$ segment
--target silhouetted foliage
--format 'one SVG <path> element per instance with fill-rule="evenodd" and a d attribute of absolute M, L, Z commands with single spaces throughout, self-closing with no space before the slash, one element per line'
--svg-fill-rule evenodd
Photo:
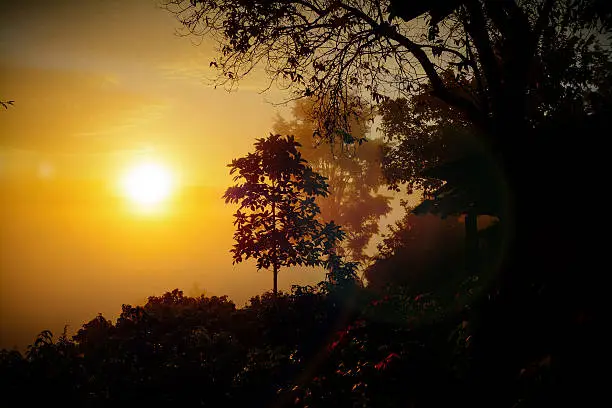
<path fill-rule="evenodd" d="M 12 100 L 8 100 L 6 101 L 0 100 L 0 105 L 6 109 L 8 109 L 8 107 L 14 105 L 14 101 Z"/>
<path fill-rule="evenodd" d="M 369 93 L 375 103 L 399 96 L 413 104 L 412 96 L 425 95 L 445 107 L 436 110 L 447 120 L 468 122 L 474 131 L 467 134 L 472 146 L 480 146 L 481 172 L 495 174 L 490 185 L 477 191 L 480 196 L 491 187 L 497 214 L 505 224 L 507 235 L 528 238 L 531 216 L 530 201 L 535 195 L 546 199 L 561 185 L 552 186 L 545 195 L 540 194 L 541 180 L 564 180 L 572 174 L 555 175 L 564 168 L 565 155 L 588 156 L 588 151 L 578 153 L 556 137 L 571 123 L 576 132 L 608 123 L 601 109 L 610 103 L 601 103 L 610 77 L 610 31 L 612 27 L 609 8 L 600 0 L 480 1 L 414 1 L 409 7 L 398 1 L 331 0 L 317 1 L 272 0 L 260 2 L 198 0 L 194 1 L 166 0 L 165 6 L 178 17 L 189 34 L 217 39 L 220 52 L 211 64 L 219 70 L 219 84 L 233 85 L 250 73 L 255 65 L 263 64 L 271 80 L 294 90 L 297 97 L 315 97 L 314 112 L 321 135 L 329 141 L 342 141 L 343 135 L 350 132 L 350 120 L 366 105 L 353 96 Z M 413 181 L 421 177 L 428 157 L 434 165 L 439 152 L 430 155 L 418 136 L 413 148 L 403 149 L 391 160 L 395 169 L 407 168 L 395 175 L 397 180 Z M 528 257 L 518 238 L 508 242 L 519 255 L 508 258 L 508 270 L 514 259 Z M 459 190 L 467 184 L 477 184 L 471 180 L 455 185 Z M 413 20 L 424 13 L 430 14 L 424 21 Z M 461 201 L 473 201 L 469 195 Z"/>
<path fill-rule="evenodd" d="M 321 210 L 320 219 L 325 222 L 333 221 L 341 226 L 346 233 L 346 237 L 342 242 L 340 247 L 342 256 L 353 261 L 363 261 L 366 257 L 364 250 L 373 235 L 377 233 L 379 220 L 391 210 L 389 203 L 390 198 L 377 192 L 385 184 L 381 169 L 382 143 L 378 140 L 365 140 L 369 121 L 366 112 L 362 112 L 351 121 L 350 125 L 352 137 L 360 142 L 353 143 L 349 151 L 349 144 L 342 144 L 343 151 L 320 145 L 321 138 L 313 135 L 316 129 L 312 108 L 314 103 L 310 98 L 295 101 L 292 120 L 286 120 L 279 117 L 274 125 L 274 132 L 293 135 L 301 145 L 300 151 L 315 171 L 327 178 L 329 194 L 325 197 L 318 197 L 316 201 Z"/>
<path fill-rule="evenodd" d="M 526 124 L 525 102 L 533 99 L 532 91 L 549 85 L 568 95 L 573 87 L 555 77 L 562 71 L 573 76 L 572 81 L 586 82 L 571 75 L 573 68 L 597 64 L 596 60 L 580 58 L 593 52 L 593 47 L 606 46 L 605 38 L 610 32 L 610 13 L 600 0 L 531 1 L 414 1 L 409 7 L 398 1 L 329 0 L 315 1 L 273 0 L 260 2 L 247 2 L 236 0 L 208 1 L 165 0 L 164 4 L 184 25 L 188 33 L 199 36 L 211 36 L 218 41 L 220 53 L 211 64 L 220 70 L 219 83 L 232 85 L 250 73 L 256 64 L 264 64 L 271 79 L 294 89 L 298 96 L 314 96 L 318 103 L 314 109 L 321 114 L 320 128 L 331 138 L 336 138 L 338 129 L 348 130 L 351 114 L 362 106 L 349 96 L 368 91 L 376 102 L 395 92 L 409 98 L 424 83 L 428 83 L 433 96 L 461 112 L 483 130 L 502 132 L 486 135 L 501 143 L 510 142 L 516 126 Z M 426 12 L 430 17 L 425 25 L 412 20 Z M 565 58 L 576 52 L 578 58 L 571 63 Z M 540 105 L 540 112 L 550 111 L 550 107 Z M 509 135 L 507 125 L 514 129 Z M 544 65 L 538 62 L 550 58 Z M 542 83 L 548 79 L 556 83 Z"/>
<path fill-rule="evenodd" d="M 431 205 L 453 215 L 476 203 L 500 217 L 501 240 L 505 248 L 498 278 L 475 309 L 482 314 L 472 328 L 479 353 L 473 364 L 481 364 L 482 381 L 497 391 L 511 382 L 508 377 L 494 375 L 516 367 L 520 355 L 547 355 L 546 347 L 522 339 L 516 332 L 525 331 L 559 346 L 565 343 L 551 334 L 560 332 L 574 313 L 594 314 L 592 292 L 597 278 L 577 271 L 595 271 L 592 248 L 585 248 L 584 237 L 596 234 L 583 223 L 563 223 L 567 210 L 558 197 L 577 186 L 586 191 L 601 189 L 598 142 L 585 143 L 576 135 L 597 134 L 610 126 L 609 80 L 610 76 L 610 13 L 605 1 L 558 0 L 524 1 L 473 0 L 428 2 L 416 1 L 405 7 L 398 1 L 325 0 L 321 1 L 268 0 L 259 2 L 202 0 L 193 2 L 167 1 L 189 32 L 199 35 L 212 34 L 219 42 L 219 53 L 212 65 L 219 68 L 221 83 L 232 85 L 251 72 L 259 62 L 279 85 L 293 88 L 297 97 L 314 96 L 317 102 L 314 108 L 321 134 L 329 140 L 340 140 L 353 114 L 365 105 L 349 98 L 367 92 L 376 103 L 397 95 L 412 103 L 411 96 L 425 92 L 447 106 L 454 119 L 464 118 L 470 125 L 470 132 L 464 133 L 480 150 L 479 154 L 448 163 L 444 176 L 439 176 L 432 192 L 445 180 L 452 200 L 440 203 L 441 194 L 436 194 Z M 407 168 L 397 179 L 415 180 L 426 167 L 421 158 L 432 158 L 431 165 L 443 158 L 439 150 L 430 155 L 418 150 L 430 148 L 417 142 L 415 150 L 406 149 L 395 158 L 395 169 Z M 569 292 L 581 298 L 571 309 L 564 299 Z M 449 184 L 448 175 L 456 172 L 466 176 Z M 412 20 L 422 12 L 429 12 L 429 21 Z M 487 175 L 484 187 L 478 181 L 480 175 Z M 498 350 L 512 350 L 500 357 Z"/>
<path fill-rule="evenodd" d="M 256 259 L 258 269 L 272 267 L 274 281 L 273 292 L 277 294 L 277 277 L 280 267 L 297 265 L 316 266 L 322 265 L 331 270 L 336 265 L 332 263 L 332 257 L 335 253 L 336 243 L 344 238 L 344 234 L 334 222 L 323 224 L 316 218 L 320 211 L 315 201 L 316 196 L 328 196 L 328 186 L 324 177 L 313 171 L 299 151 L 300 144 L 291 136 L 270 135 L 267 139 L 258 139 L 255 145 L 255 151 L 242 158 L 233 160 L 229 166 L 237 184 L 228 188 L 224 196 L 226 203 L 240 204 L 238 211 L 234 214 L 236 230 L 234 237 L 236 242 L 232 250 L 234 262 L 241 262 L 252 257 Z"/>
<path fill-rule="evenodd" d="M 430 195 L 443 184 L 441 179 L 426 176 L 426 170 L 447 162 L 453 161 L 476 152 L 477 148 L 473 139 L 474 128 L 461 112 L 442 102 L 431 94 L 429 86 L 424 85 L 410 98 L 387 99 L 377 107 L 381 117 L 381 126 L 387 142 L 384 147 L 382 166 L 386 179 L 392 188 L 399 190 L 400 185 L 405 186 L 409 193 L 420 189 L 426 197 Z M 447 72 L 448 76 L 452 77 L 452 72 Z"/>
<path fill-rule="evenodd" d="M 440 297 L 434 294 L 416 294 L 400 289 L 377 295 L 364 288 L 355 288 L 349 300 L 318 287 L 294 287 L 291 293 L 268 293 L 252 298 L 244 308 L 239 309 L 225 297 L 187 297 L 178 289 L 160 296 L 152 296 L 144 306 L 123 305 L 122 313 L 114 323 L 100 316 L 85 324 L 71 340 L 62 335 L 56 342 L 49 331 L 42 331 L 26 355 L 4 350 L 0 352 L 0 375 L 3 380 L 3 401 L 19 401 L 24 406 L 61 403 L 65 406 L 177 406 L 181 404 L 211 406 L 398 406 L 435 407 L 445 405 L 474 406 L 483 398 L 482 380 L 471 361 L 474 353 L 472 323 L 453 311 L 465 309 L 475 285 L 467 281 L 454 296 Z M 517 371 L 498 371 L 509 375 L 500 392 L 486 397 L 492 406 L 511 407 L 519 401 L 524 407 L 561 402 L 565 395 L 560 392 L 560 379 L 572 368 L 557 364 L 560 351 L 540 356 L 525 356 L 516 362 Z"/>

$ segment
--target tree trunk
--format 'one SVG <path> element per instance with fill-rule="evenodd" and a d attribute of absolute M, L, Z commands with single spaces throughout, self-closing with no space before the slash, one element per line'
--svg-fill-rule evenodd
<path fill-rule="evenodd" d="M 272 212 L 273 234 L 273 243 L 274 247 L 272 256 L 273 272 L 273 294 L 275 298 L 277 296 L 278 286 L 278 259 L 277 248 L 278 244 L 277 240 L 276 221 L 276 207 L 274 199 L 272 202 Z"/>
<path fill-rule="evenodd" d="M 278 267 L 276 263 L 274 263 L 273 268 L 273 293 L 275 297 L 277 296 L 278 286 Z"/>

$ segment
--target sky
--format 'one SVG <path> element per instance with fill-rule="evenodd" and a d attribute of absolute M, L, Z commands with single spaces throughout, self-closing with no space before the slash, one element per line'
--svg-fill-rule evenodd
<path fill-rule="evenodd" d="M 45 328 L 58 335 L 67 324 L 71 333 L 101 312 L 106 318 L 116 318 L 123 304 L 144 304 L 146 297 L 179 288 L 189 295 L 227 295 L 241 307 L 250 297 L 271 289 L 272 274 L 257 270 L 252 262 L 232 266 L 232 208 L 220 198 L 231 182 L 226 164 L 250 151 L 255 138 L 267 136 L 277 115 L 289 116 L 290 108 L 276 105 L 285 95 L 274 89 L 264 94 L 260 92 L 267 84 L 263 77 L 253 76 L 232 93 L 209 85 L 215 71 L 208 64 L 215 53 L 212 43 L 193 44 L 195 39 L 176 35 L 179 25 L 174 16 L 158 7 L 155 0 L 57 0 L 52 2 L 24 0 L 0 3 L 0 100 L 15 100 L 14 106 L 0 110 L 0 348 L 25 347 Z M 131 168 L 144 160 L 163 165 L 173 176 L 173 193 L 158 211 L 145 211 L 129 201 L 121 187 L 122 176 Z M 279 285 L 284 291 L 294 284 L 313 284 L 323 279 L 323 271 L 299 269 L 280 272 Z"/>

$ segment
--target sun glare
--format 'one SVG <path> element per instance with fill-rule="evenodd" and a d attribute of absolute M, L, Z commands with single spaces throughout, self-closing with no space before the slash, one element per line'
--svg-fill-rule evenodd
<path fill-rule="evenodd" d="M 167 199 L 172 192 L 173 184 L 171 173 L 169 169 L 160 164 L 152 162 L 146 162 L 134 166 L 126 173 L 122 181 L 122 186 L 125 193 L 134 203 L 145 206 L 149 206 L 158 204 Z"/>

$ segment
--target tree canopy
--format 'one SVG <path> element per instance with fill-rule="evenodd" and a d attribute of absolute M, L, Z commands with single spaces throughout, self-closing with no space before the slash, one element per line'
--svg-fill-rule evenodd
<path fill-rule="evenodd" d="M 409 6 L 400 1 L 368 0 L 271 0 L 250 2 L 235 0 L 169 0 L 164 2 L 193 35 L 213 35 L 219 42 L 219 55 L 211 64 L 219 69 L 221 83 L 231 86 L 250 73 L 254 66 L 262 63 L 271 79 L 294 89 L 298 96 L 315 96 L 319 102 L 319 112 L 324 113 L 321 124 L 324 130 L 333 131 L 346 126 L 357 103 L 349 97 L 366 91 L 377 101 L 386 96 L 410 96 L 421 84 L 428 84 L 432 94 L 466 114 L 470 120 L 487 129 L 498 129 L 507 114 L 523 120 L 525 104 L 515 104 L 527 97 L 549 77 L 545 70 L 555 67 L 539 64 L 545 58 L 579 57 L 572 63 L 561 60 L 570 75 L 575 67 L 598 64 L 602 61 L 581 59 L 595 47 L 604 45 L 610 28 L 610 9 L 601 1 L 564 0 L 516 1 L 441 0 L 434 2 L 415 1 Z M 556 82 L 555 87 L 569 92 L 576 87 Z M 579 82 L 586 86 L 590 78 L 581 78 Z M 429 20 L 421 15 L 429 11 Z"/>
<path fill-rule="evenodd" d="M 267 138 L 256 139 L 255 151 L 242 158 L 234 159 L 229 166 L 237 184 L 227 189 L 224 195 L 226 203 L 240 204 L 238 211 L 234 214 L 236 230 L 234 235 L 235 243 L 232 249 L 234 264 L 250 258 L 257 259 L 257 268 L 273 269 L 273 292 L 277 294 L 277 278 L 280 267 L 298 265 L 315 266 L 324 265 L 337 243 L 344 235 L 339 226 L 332 222 L 324 225 L 316 219 L 320 211 L 315 201 L 316 196 L 327 196 L 328 186 L 324 177 L 313 171 L 299 151 L 300 144 L 291 136 L 271 135 Z"/>
<path fill-rule="evenodd" d="M 530 198 L 539 194 L 542 179 L 550 179 L 563 165 L 562 155 L 571 154 L 557 136 L 572 120 L 577 130 L 579 122 L 595 123 L 608 117 L 602 111 L 612 75 L 610 45 L 611 11 L 604 0 L 544 0 L 530 1 L 462 0 L 416 1 L 409 4 L 393 0 L 272 0 L 252 1 L 230 0 L 164 0 L 165 7 L 178 17 L 188 34 L 213 38 L 218 42 L 218 56 L 209 64 L 218 69 L 217 84 L 234 87 L 257 66 L 262 67 L 272 82 L 293 91 L 296 98 L 312 97 L 316 102 L 313 106 L 318 132 L 329 141 L 343 141 L 343 135 L 351 132 L 350 121 L 370 102 L 377 103 L 403 97 L 414 113 L 420 98 L 426 97 L 441 107 L 423 114 L 441 125 L 449 118 L 469 124 L 469 144 L 478 147 L 476 174 L 496 174 L 486 182 L 492 184 L 473 192 L 510 225 L 520 229 L 518 221 L 527 220 L 530 212 Z M 425 150 L 440 142 L 423 143 L 428 130 L 420 128 L 421 137 L 400 140 L 397 149 L 387 156 L 388 172 L 397 181 L 412 183 L 422 177 L 422 169 L 441 160 Z M 463 203 L 475 201 L 471 194 L 464 194 L 465 185 L 483 184 L 469 177 L 455 186 Z M 459 164 L 452 171 L 472 173 Z M 397 137 L 396 129 L 386 127 Z M 423 187 L 435 189 L 435 183 Z"/>
<path fill-rule="evenodd" d="M 313 108 L 320 134 L 329 141 L 342 140 L 350 131 L 350 119 L 368 104 L 404 97 L 409 105 L 419 101 L 411 98 L 423 94 L 446 106 L 438 112 L 469 124 L 469 145 L 477 147 L 477 153 L 447 166 L 433 178 L 443 181 L 456 172 L 465 176 L 448 185 L 453 200 L 463 207 L 482 208 L 495 213 L 503 222 L 508 250 L 506 270 L 515 269 L 513 263 L 535 258 L 547 263 L 547 251 L 536 251 L 535 236 L 552 233 L 559 239 L 572 239 L 576 234 L 538 216 L 533 203 L 556 215 L 545 218 L 552 221 L 563 214 L 557 197 L 575 177 L 588 183 L 596 173 L 593 144 L 577 143 L 568 134 L 592 133 L 611 124 L 609 83 L 612 76 L 612 10 L 605 0 L 450 0 L 402 2 L 397 0 L 192 0 L 164 0 L 165 6 L 182 22 L 187 34 L 216 39 L 219 51 L 210 65 L 218 69 L 218 84 L 234 87 L 258 65 L 267 73 L 271 81 L 294 92 L 294 98 L 313 97 L 316 102 Z M 412 148 L 400 149 L 393 159 L 397 167 L 418 165 L 398 178 L 409 181 L 422 176 L 425 161 L 409 157 L 424 145 L 417 139 Z M 422 157 L 434 164 L 438 159 L 428 153 Z M 488 174 L 484 187 L 478 176 Z M 441 204 L 436 196 L 433 205 Z"/>
<path fill-rule="evenodd" d="M 576 142 L 575 134 L 592 134 L 611 125 L 609 84 L 612 77 L 612 10 L 606 0 L 450 0 L 402 2 L 397 0 L 163 0 L 164 6 L 182 21 L 186 34 L 216 39 L 219 50 L 210 65 L 218 70 L 217 84 L 234 87 L 256 67 L 262 68 L 273 83 L 291 90 L 294 98 L 314 97 L 313 109 L 319 134 L 328 141 L 345 141 L 353 117 L 367 105 L 404 97 L 411 110 L 421 94 L 444 106 L 438 113 L 469 124 L 469 132 L 463 132 L 477 153 L 448 164 L 438 159 L 439 152 L 410 156 L 423 146 L 421 139 L 401 150 L 402 134 L 394 158 L 395 168 L 417 166 L 399 175 L 398 181 L 408 183 L 422 177 L 425 164 L 441 162 L 445 168 L 430 177 L 447 184 L 431 201 L 433 208 L 451 204 L 450 213 L 483 209 L 500 217 L 505 247 L 500 285 L 529 270 L 547 271 L 559 246 L 578 247 L 577 237 L 585 234 L 577 225 L 571 229 L 556 222 L 565 213 L 558 200 L 559 193 L 582 183 L 592 183 L 589 188 L 596 188 L 598 144 Z M 580 257 L 574 256 L 572 260 L 556 266 L 565 270 L 578 265 Z M 528 262 L 534 267 L 524 268 L 519 264 Z M 545 248 L 538 244 L 544 239 L 549 243 Z M 454 173 L 462 176 L 449 183 Z M 540 216 L 540 209 L 545 209 L 547 217 Z"/>

